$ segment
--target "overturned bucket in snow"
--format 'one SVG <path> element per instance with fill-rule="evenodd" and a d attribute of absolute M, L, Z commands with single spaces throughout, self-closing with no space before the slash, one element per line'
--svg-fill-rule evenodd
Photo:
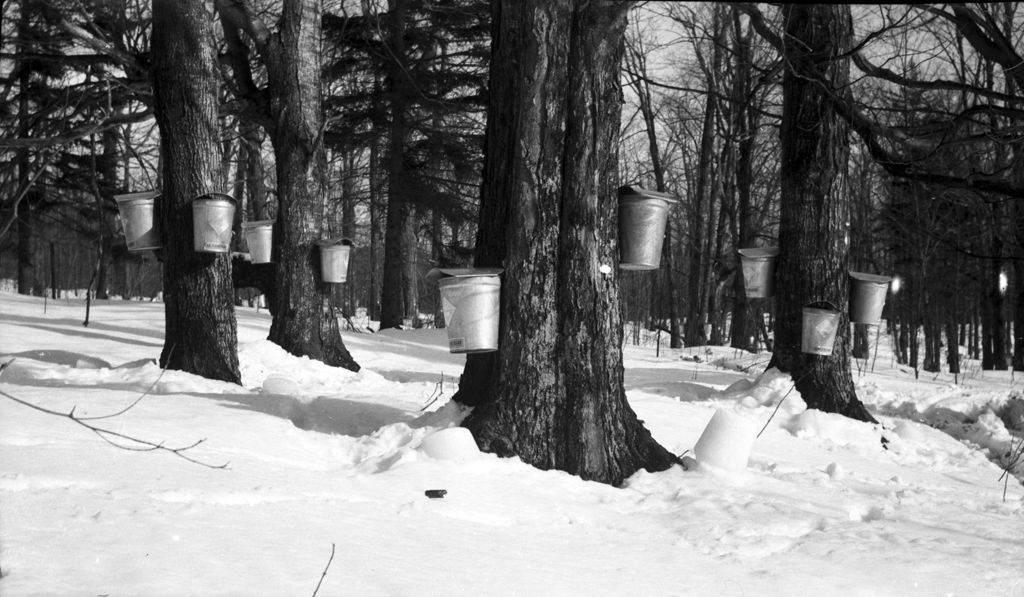
<path fill-rule="evenodd" d="M 497 268 L 470 268 L 466 269 L 435 269 L 428 274 L 428 278 L 437 280 L 449 339 L 450 353 L 471 353 L 497 351 L 500 305 L 500 273 L 504 270 Z"/>
<path fill-rule="evenodd" d="M 125 236 L 128 251 L 139 251 L 157 249 L 161 248 L 162 244 L 155 216 L 155 207 L 156 199 L 161 196 L 159 191 L 148 191 L 144 192 L 114 195 Z"/>
<path fill-rule="evenodd" d="M 739 249 L 745 294 L 749 298 L 771 298 L 775 292 L 775 275 L 776 261 L 780 250 L 776 247 L 765 247 L 763 248 L 747 248 Z"/>
<path fill-rule="evenodd" d="M 321 281 L 327 283 L 346 283 L 352 243 L 348 238 L 322 240 L 318 241 L 321 269 Z"/>
<path fill-rule="evenodd" d="M 828 303 L 816 303 L 803 308 L 802 317 L 802 352 L 809 354 L 828 356 L 832 354 L 840 319 L 840 313 L 835 307 Z"/>
<path fill-rule="evenodd" d="M 670 194 L 647 190 L 640 187 L 623 186 L 618 190 L 619 239 L 620 259 L 619 268 L 626 270 L 650 270 L 659 268 L 670 207 L 679 200 Z"/>
<path fill-rule="evenodd" d="M 698 464 L 714 469 L 728 471 L 738 471 L 746 468 L 757 430 L 754 422 L 736 413 L 721 409 L 717 409 L 694 446 L 694 454 Z"/>
<path fill-rule="evenodd" d="M 230 248 L 236 201 L 230 195 L 219 193 L 209 193 L 195 198 L 192 203 L 193 213 L 194 248 L 195 252 L 222 253 L 227 253 Z"/>
<path fill-rule="evenodd" d="M 252 263 L 269 263 L 272 259 L 273 220 L 260 220 L 241 223 L 241 227 L 248 247 Z"/>
<path fill-rule="evenodd" d="M 881 318 L 890 281 L 890 277 L 850 271 L 850 322 L 855 323 L 877 325 Z"/>

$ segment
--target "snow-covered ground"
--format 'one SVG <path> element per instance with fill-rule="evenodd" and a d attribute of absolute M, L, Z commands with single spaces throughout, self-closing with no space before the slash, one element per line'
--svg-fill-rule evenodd
<path fill-rule="evenodd" d="M 994 595 L 1024 597 L 1024 489 L 1014 478 L 1005 494 L 996 457 L 1010 449 L 1023 378 L 971 368 L 957 386 L 950 375 L 914 374 L 894 364 L 883 337 L 875 362 L 860 363 L 858 393 L 883 424 L 881 428 L 806 409 L 788 376 L 762 370 L 768 357 L 719 348 L 672 350 L 626 345 L 626 385 L 631 404 L 659 441 L 678 454 L 691 451 L 717 409 L 744 419 L 748 429 L 760 430 L 785 395 L 785 400 L 739 472 L 704 467 L 634 475 L 621 490 L 443 443 L 441 450 L 420 445 L 465 415 L 449 401 L 464 358 L 448 353 L 443 329 L 345 335 L 345 342 L 364 370 L 355 374 L 288 355 L 264 339 L 271 323 L 266 312 L 238 309 L 242 387 L 172 371 L 162 372 L 152 362 L 162 347 L 163 306 L 154 302 L 97 301 L 85 328 L 83 300 L 46 301 L 4 293 L 0 295 L 0 362 L 11 362 L 0 378 L 0 391 L 42 407 L 83 417 L 118 413 L 152 388 L 138 404 L 117 417 L 90 421 L 97 426 L 175 448 L 206 440 L 183 454 L 221 470 L 194 464 L 165 451 L 133 452 L 117 449 L 69 419 L 42 413 L 0 395 L 0 596 L 313 595 L 336 596 L 565 595 L 874 596 Z M 448 491 L 441 499 L 425 496 L 433 488 Z"/>

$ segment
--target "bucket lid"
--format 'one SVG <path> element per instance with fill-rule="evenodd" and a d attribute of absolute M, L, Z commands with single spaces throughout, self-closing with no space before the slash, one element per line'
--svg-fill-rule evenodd
<path fill-rule="evenodd" d="M 254 221 L 243 222 L 241 225 L 242 228 L 253 228 L 269 226 L 273 226 L 276 220 L 258 220 Z"/>
<path fill-rule="evenodd" d="M 192 201 L 229 201 L 233 203 L 237 203 L 237 200 L 233 196 L 222 193 L 207 193 L 196 196 Z"/>
<path fill-rule="evenodd" d="M 112 195 L 116 202 L 120 202 L 144 199 L 154 199 L 160 196 L 162 192 L 155 190 L 147 191 L 123 194 L 118 194 Z"/>
<path fill-rule="evenodd" d="M 677 197 L 671 194 L 667 193 L 649 190 L 638 186 L 623 186 L 618 189 L 618 195 L 620 199 L 631 198 L 655 198 L 674 203 L 680 201 Z"/>
<path fill-rule="evenodd" d="M 338 238 L 321 239 L 316 241 L 317 245 L 326 247 L 338 245 L 343 245 L 352 246 L 353 242 L 349 239 L 344 237 L 336 237 Z"/>
<path fill-rule="evenodd" d="M 779 255 L 780 251 L 778 247 L 752 247 L 750 248 L 744 248 L 738 249 L 738 253 L 742 256 L 750 258 L 759 258 L 774 257 Z"/>
<path fill-rule="evenodd" d="M 866 282 L 880 284 L 887 284 L 891 281 L 891 277 L 873 274 L 849 271 L 850 277 L 856 280 Z"/>
<path fill-rule="evenodd" d="M 435 282 L 442 278 L 451 277 L 475 277 L 498 276 L 504 271 L 503 268 L 434 268 L 427 273 L 426 278 L 429 281 Z"/>

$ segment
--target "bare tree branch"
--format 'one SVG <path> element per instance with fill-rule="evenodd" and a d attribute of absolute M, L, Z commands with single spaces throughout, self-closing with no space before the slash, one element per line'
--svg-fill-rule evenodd
<path fill-rule="evenodd" d="M 213 469 L 226 469 L 229 463 L 215 465 L 195 459 L 184 453 L 206 442 L 205 438 L 196 441 L 188 445 L 177 447 L 170 447 L 161 442 L 153 442 L 93 425 L 87 421 L 107 418 L 124 414 L 128 409 L 108 415 L 89 417 L 80 417 L 75 414 L 75 407 L 66 413 L 45 408 L 16 397 L 4 391 L 0 391 L 0 395 L 24 406 L 46 414 L 68 419 L 92 432 L 107 443 L 123 450 L 140 452 L 165 451 L 194 464 Z M 143 394 L 127 408 L 135 406 L 149 391 Z M 1 374 L 13 360 L 0 367 Z M 126 444 L 115 440 L 123 440 Z"/>

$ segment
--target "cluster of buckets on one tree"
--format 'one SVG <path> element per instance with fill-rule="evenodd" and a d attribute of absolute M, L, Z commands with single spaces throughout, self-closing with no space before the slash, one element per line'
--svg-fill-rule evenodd
<path fill-rule="evenodd" d="M 438 283 L 449 341 L 449 348 L 451 353 L 470 353 L 495 351 L 498 347 L 498 331 L 500 308 L 500 275 L 503 270 L 498 268 L 436 268 L 427 276 Z M 620 268 L 626 270 L 653 270 L 659 267 L 669 208 L 677 199 L 669 194 L 650 191 L 636 187 L 622 187 L 619 191 L 619 224 Z"/>
<path fill-rule="evenodd" d="M 862 272 L 849 272 L 850 280 L 849 314 L 851 323 L 879 325 L 891 278 Z M 840 311 L 826 301 L 804 306 L 802 316 L 802 353 L 827 356 L 832 354 L 840 319 Z M 774 294 L 774 282 L 775 264 L 779 251 L 776 247 L 739 249 L 744 280 L 745 293 L 748 298 L 771 298 Z"/>
<path fill-rule="evenodd" d="M 192 203 L 194 251 L 206 253 L 228 253 L 231 245 L 236 204 L 236 200 L 229 195 L 218 193 L 209 193 L 194 198 Z M 158 190 L 134 193 L 114 195 L 119 211 L 128 250 L 133 251 L 157 250 L 163 247 L 156 216 L 157 202 L 160 196 Z M 347 278 L 349 258 L 352 244 L 347 238 L 318 240 L 321 268 L 321 281 L 327 283 L 344 283 Z M 241 228 L 248 247 L 250 260 L 255 264 L 271 263 L 273 259 L 272 250 L 274 220 L 256 220 L 242 223 Z"/>

